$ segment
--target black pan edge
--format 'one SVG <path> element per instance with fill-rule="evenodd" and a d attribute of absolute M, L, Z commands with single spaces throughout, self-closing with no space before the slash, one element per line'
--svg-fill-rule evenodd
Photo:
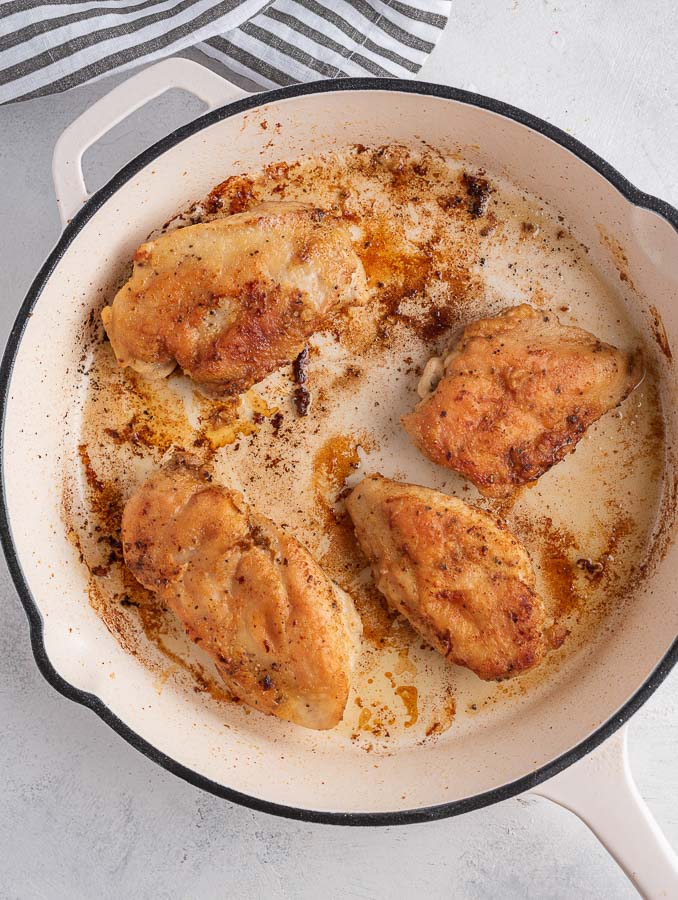
<path fill-rule="evenodd" d="M 33 653 L 42 675 L 62 695 L 90 709 L 135 748 L 156 763 L 195 786 L 225 799 L 256 810 L 296 820 L 337 825 L 370 826 L 391 826 L 431 821 L 462 814 L 513 797 L 534 787 L 581 759 L 608 738 L 638 710 L 667 676 L 678 660 L 678 637 L 646 681 L 616 713 L 585 740 L 551 762 L 520 779 L 476 796 L 434 806 L 386 813 L 340 813 L 304 809 L 277 804 L 227 788 L 178 763 L 144 740 L 123 722 L 95 695 L 78 689 L 62 678 L 52 665 L 45 649 L 42 618 L 23 574 L 13 541 L 7 506 L 3 464 L 0 470 L 0 539 L 14 584 L 29 621 Z M 157 157 L 189 136 L 217 122 L 256 107 L 299 96 L 329 92 L 385 90 L 439 97 L 478 107 L 511 119 L 558 143 L 603 176 L 633 205 L 656 212 L 678 230 L 678 210 L 659 198 L 641 192 L 608 163 L 573 137 L 542 119 L 504 102 L 455 88 L 415 81 L 349 78 L 296 85 L 247 97 L 213 111 L 178 129 L 143 152 L 122 169 L 81 208 L 68 225 L 33 282 L 20 309 L 7 341 L 0 368 L 0 460 L 4 460 L 6 411 L 13 368 L 26 323 L 49 277 L 73 240 L 97 210 L 126 182 Z"/>

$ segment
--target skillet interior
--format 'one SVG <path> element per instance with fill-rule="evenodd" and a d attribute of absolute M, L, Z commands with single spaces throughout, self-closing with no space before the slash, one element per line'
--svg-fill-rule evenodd
<path fill-rule="evenodd" d="M 309 734 L 239 712 L 238 727 L 224 729 L 222 710 L 169 682 L 160 690 L 158 678 L 124 654 L 85 601 L 85 576 L 72 546 L 63 537 L 59 494 L 63 467 L 73 461 L 81 428 L 82 395 L 87 382 L 81 359 L 89 310 L 100 307 L 108 285 L 119 275 L 119 264 L 152 229 L 231 171 L 252 170 L 267 162 L 332 148 L 339 142 L 416 142 L 422 133 L 432 146 L 463 147 L 466 161 L 540 193 L 560 209 L 580 240 L 588 245 L 595 268 L 626 295 L 632 328 L 645 333 L 652 348 L 653 316 L 641 296 L 651 297 L 671 334 L 670 299 L 675 273 L 675 233 L 659 215 L 632 206 L 597 174 L 560 147 L 507 120 L 464 105 L 436 99 L 384 92 L 379 95 L 380 108 L 388 108 L 381 125 L 370 120 L 374 93 L 325 95 L 321 111 L 313 97 L 302 97 L 211 126 L 151 163 L 102 205 L 59 264 L 26 328 L 7 403 L 5 481 L 13 532 L 23 567 L 46 623 L 45 640 L 48 656 L 68 681 L 96 694 L 140 735 L 184 765 L 220 783 L 283 804 L 340 812 L 355 810 L 357 804 L 346 787 L 361 779 L 359 810 L 377 812 L 417 808 L 465 798 L 518 779 L 581 741 L 620 707 L 649 674 L 675 634 L 676 610 L 671 606 L 670 559 L 664 560 L 629 607 L 624 623 L 603 640 L 598 652 L 550 690 L 512 699 L 509 713 L 462 730 L 453 728 L 432 744 L 403 743 L 394 755 L 374 757 L 333 736 Z M 667 406 L 673 391 L 666 354 L 656 352 Z M 19 428 L 29 439 L 22 453 L 11 453 Z M 672 515 L 669 483 L 664 515 L 667 525 Z M 332 129 L 326 123 L 341 121 L 341 115 L 353 125 Z M 265 762 L 283 756 L 275 772 Z M 35 397 L 36 376 L 45 389 Z M 628 280 L 619 282 L 619 262 Z M 64 423 L 61 430 L 50 427 L 53 420 Z M 50 333 L 50 348 L 39 336 Z M 70 376 L 64 391 L 63 370 Z"/>

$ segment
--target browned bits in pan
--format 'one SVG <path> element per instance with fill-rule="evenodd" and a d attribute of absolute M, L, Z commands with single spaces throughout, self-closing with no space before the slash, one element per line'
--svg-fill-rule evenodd
<path fill-rule="evenodd" d="M 469 198 L 468 205 L 468 210 L 475 219 L 483 216 L 486 210 L 492 188 L 487 179 L 477 176 L 473 176 L 465 172 L 462 175 L 462 182 Z"/>
<path fill-rule="evenodd" d="M 90 601 L 123 646 L 155 670 L 157 652 L 180 668 L 171 680 L 187 678 L 187 687 L 231 702 L 222 683 L 182 651 L 170 657 L 166 640 L 179 634 L 174 616 L 128 575 L 115 548 L 131 463 L 140 456 L 156 469 L 169 444 L 192 448 L 201 461 L 212 460 L 223 483 L 242 484 L 254 503 L 303 539 L 329 576 L 351 593 L 363 619 L 367 667 L 356 679 L 356 706 L 348 713 L 345 732 L 365 750 L 386 746 L 394 736 L 413 743 L 433 739 L 453 723 L 455 703 L 461 711 L 481 712 L 508 699 L 507 681 L 487 695 L 460 689 L 457 668 L 431 663 L 434 653 L 387 604 L 373 583 L 359 577 L 369 562 L 358 547 L 345 505 L 357 437 L 366 454 L 359 459 L 368 473 L 379 451 L 387 455 L 396 398 L 407 389 L 414 405 L 416 382 L 429 355 L 444 356 L 453 332 L 479 317 L 497 314 L 483 288 L 500 269 L 518 293 L 530 289 L 525 299 L 551 318 L 567 313 L 568 324 L 588 326 L 576 296 L 572 297 L 567 275 L 586 259 L 565 222 L 532 198 L 514 192 L 502 174 L 473 168 L 458 156 L 443 157 L 432 149 L 407 150 L 357 145 L 323 157 L 273 165 L 229 179 L 183 214 L 182 223 L 208 221 L 269 200 L 300 201 L 350 222 L 352 244 L 364 267 L 371 298 L 358 314 L 333 316 L 312 347 L 324 359 L 325 343 L 336 343 L 338 355 L 314 369 L 310 402 L 307 352 L 263 390 L 262 396 L 283 411 L 267 413 L 244 400 L 244 415 L 251 432 L 233 432 L 233 442 L 216 447 L 204 428 L 241 422 L 239 414 L 212 422 L 213 401 L 197 400 L 202 430 L 196 432 L 175 405 L 176 376 L 170 376 L 166 389 L 114 368 L 110 345 L 97 345 L 93 376 L 102 388 L 91 390 L 85 426 L 77 441 L 87 452 L 72 463 L 86 494 L 86 520 L 79 514 L 76 491 L 67 514 L 72 537 L 91 573 Z M 646 567 L 644 543 L 650 527 L 635 502 L 638 482 L 648 483 L 647 517 L 654 508 L 661 461 L 652 476 L 650 461 L 664 443 L 660 413 L 655 435 L 647 422 L 655 405 L 652 371 L 617 431 L 616 417 L 603 421 L 590 444 L 607 449 L 595 484 L 600 520 L 586 540 L 558 507 L 543 511 L 552 498 L 553 478 L 506 501 L 482 501 L 506 519 L 534 560 L 548 616 L 547 643 L 552 649 L 567 640 L 558 660 L 598 635 L 605 617 L 618 614 Z M 553 674 L 548 656 L 544 664 L 511 684 L 511 696 L 527 692 Z M 431 485 L 474 503 L 474 495 L 440 467 Z M 580 491 L 584 515 L 593 503 L 581 488 L 581 455 L 588 451 L 585 442 L 571 460 L 572 488 Z M 409 726 L 403 698 L 395 688 L 417 685 L 419 721 Z M 638 473 L 647 463 L 648 469 L 623 490 L 613 484 L 617 472 Z M 328 438 L 348 441 L 346 453 L 325 453 Z M 587 287 L 595 299 L 597 276 L 586 268 Z M 558 268 L 563 271 L 565 290 L 553 288 Z M 271 699 L 280 687 L 271 665 Z M 303 342 L 281 358 L 291 362 Z M 404 458 L 397 478 L 410 475 Z M 446 403 L 439 422 L 449 421 L 450 409 Z M 384 668 L 397 674 L 385 685 Z M 606 505 L 608 496 L 621 505 Z"/>
<path fill-rule="evenodd" d="M 304 348 L 295 360 L 293 364 L 293 377 L 297 386 L 294 391 L 293 397 L 296 410 L 299 416 L 307 416 L 310 405 L 310 394 L 305 385 L 307 380 L 306 367 L 308 362 L 309 354 L 308 348 Z"/>

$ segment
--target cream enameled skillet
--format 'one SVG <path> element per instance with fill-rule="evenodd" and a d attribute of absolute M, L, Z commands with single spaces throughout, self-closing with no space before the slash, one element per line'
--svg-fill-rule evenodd
<path fill-rule="evenodd" d="M 141 752 L 200 788 L 260 810 L 310 821 L 366 825 L 404 824 L 459 814 L 531 790 L 570 807 L 589 823 L 647 896 L 678 895 L 678 868 L 674 854 L 654 824 L 627 774 L 623 725 L 669 673 L 678 655 L 678 548 L 671 540 L 674 509 L 668 500 L 664 508 L 663 548 L 619 627 L 604 638 L 594 661 L 538 701 L 516 700 L 515 714 L 504 717 L 500 726 L 468 728 L 462 741 L 449 737 L 375 758 L 329 736 L 292 728 L 283 746 L 274 740 L 276 724 L 261 716 L 245 731 L 223 728 L 176 692 L 157 692 L 152 675 L 122 649 L 87 602 L 86 578 L 60 517 L 62 464 L 73 448 L 87 375 L 79 365 L 83 320 L 102 300 L 97 288 L 106 284 L 113 261 L 128 257 L 153 229 L 206 192 L 235 166 L 239 172 L 343 143 L 407 143 L 423 137 L 432 147 L 453 141 L 466 149 L 472 164 L 511 173 L 511 179 L 559 208 L 600 269 L 612 266 L 599 226 L 614 235 L 627 261 L 629 301 L 636 326 L 664 346 L 657 349 L 670 449 L 678 430 L 675 405 L 676 381 L 669 348 L 678 346 L 678 211 L 638 191 L 610 166 L 571 137 L 527 113 L 483 97 L 436 85 L 373 79 L 314 83 L 248 97 L 206 69 L 184 60 L 169 60 L 138 74 L 103 98 L 67 129 L 55 149 L 54 178 L 65 231 L 31 287 L 9 337 L 0 375 L 3 410 L 1 536 L 10 569 L 30 622 L 34 654 L 42 673 L 60 692 L 92 709 Z M 143 152 L 91 198 L 86 195 L 80 163 L 83 151 L 124 116 L 170 87 L 181 87 L 204 99 L 213 110 Z M 275 132 L 247 125 L 254 111 L 281 125 Z M 666 457 L 667 497 L 673 490 L 673 459 Z"/>

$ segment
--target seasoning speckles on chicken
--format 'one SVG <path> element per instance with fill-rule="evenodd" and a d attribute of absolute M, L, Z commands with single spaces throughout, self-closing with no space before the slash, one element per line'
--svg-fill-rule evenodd
<path fill-rule="evenodd" d="M 124 560 L 135 577 L 177 615 L 190 638 L 214 658 L 218 671 L 233 694 L 258 710 L 312 729 L 330 729 L 341 720 L 348 696 L 351 675 L 359 650 L 362 627 L 351 598 L 330 581 L 306 550 L 272 522 L 248 508 L 239 494 L 212 482 L 209 472 L 177 453 L 168 465 L 151 475 L 125 506 L 122 527 Z"/>
<path fill-rule="evenodd" d="M 294 359 L 331 310 L 364 301 L 366 285 L 364 269 L 352 246 L 347 224 L 340 219 L 312 206 L 295 202 L 265 202 L 249 211 L 172 231 L 139 247 L 135 255 L 132 276 L 101 315 L 116 356 L 121 366 L 129 366 L 149 377 L 166 377 L 178 364 L 208 395 L 219 396 L 240 394 L 285 363 Z"/>
<path fill-rule="evenodd" d="M 563 326 L 552 314 L 541 314 L 525 304 L 467 326 L 440 368 L 442 377 L 436 389 L 402 420 L 405 428 L 419 449 L 434 462 L 466 475 L 486 496 L 507 497 L 519 486 L 534 481 L 574 449 L 588 427 L 608 411 L 621 403 L 643 379 L 643 368 L 639 354 L 616 349 L 580 328 Z"/>
<path fill-rule="evenodd" d="M 421 486 L 396 482 L 373 474 L 357 484 L 346 503 L 361 547 L 370 560 L 376 585 L 393 608 L 406 617 L 418 632 L 451 662 L 467 667 L 484 679 L 499 679 L 516 675 L 539 662 L 548 646 L 544 629 L 545 615 L 542 600 L 536 593 L 534 572 L 524 547 L 501 522 L 455 498 Z"/>

